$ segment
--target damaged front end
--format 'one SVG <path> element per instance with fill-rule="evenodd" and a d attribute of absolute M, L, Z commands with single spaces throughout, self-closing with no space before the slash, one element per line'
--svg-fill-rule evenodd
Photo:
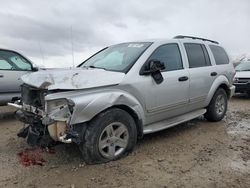
<path fill-rule="evenodd" d="M 17 119 L 24 123 L 24 127 L 19 131 L 18 136 L 20 137 L 27 138 L 28 145 L 36 145 L 40 146 L 45 147 L 49 146 L 58 141 L 65 143 L 80 143 L 79 128 L 82 128 L 83 126 L 74 125 L 70 125 L 70 119 L 73 112 L 74 102 L 68 99 L 60 99 L 50 100 L 46 101 L 44 97 L 52 92 L 45 89 L 41 89 L 37 88 L 24 84 L 21 86 L 22 90 L 22 101 L 14 103 L 9 103 L 9 105 L 18 108 L 16 115 Z"/>

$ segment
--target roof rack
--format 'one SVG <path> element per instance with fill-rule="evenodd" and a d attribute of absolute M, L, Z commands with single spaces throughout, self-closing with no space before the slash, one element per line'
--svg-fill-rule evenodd
<path fill-rule="evenodd" d="M 208 39 L 197 37 L 193 36 L 189 36 L 179 35 L 177 36 L 175 36 L 174 39 L 182 39 L 187 38 L 196 39 L 204 41 L 208 41 L 216 44 L 219 44 L 219 42 Z"/>

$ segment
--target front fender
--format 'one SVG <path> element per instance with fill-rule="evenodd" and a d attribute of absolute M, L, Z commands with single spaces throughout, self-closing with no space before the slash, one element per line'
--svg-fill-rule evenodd
<path fill-rule="evenodd" d="M 211 87 L 206 100 L 205 102 L 207 107 L 207 104 L 208 106 L 214 94 L 219 87 L 223 84 L 224 84 L 229 88 L 230 88 L 230 84 L 226 76 L 222 75 L 221 75 L 217 77 L 214 81 L 212 85 L 212 87 Z"/>
<path fill-rule="evenodd" d="M 95 93 L 91 93 L 84 95 L 76 96 L 70 99 L 75 103 L 75 105 L 74 109 L 70 122 L 70 124 L 75 124 L 85 122 L 90 120 L 99 113 L 108 108 L 118 105 L 124 105 L 128 107 L 134 111 L 138 116 L 139 119 L 143 121 L 145 116 L 144 115 L 144 111 L 142 106 L 137 99 L 128 93 L 120 90 L 113 90 L 111 91 L 104 91 Z"/>

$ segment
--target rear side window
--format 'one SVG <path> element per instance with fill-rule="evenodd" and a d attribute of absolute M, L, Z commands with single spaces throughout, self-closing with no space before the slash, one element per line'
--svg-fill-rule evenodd
<path fill-rule="evenodd" d="M 216 64 L 218 65 L 227 64 L 229 63 L 229 59 L 226 52 L 225 51 L 222 47 L 214 45 L 209 45 L 210 48 L 212 52 L 215 59 Z"/>
<path fill-rule="evenodd" d="M 184 45 L 187 53 L 189 64 L 189 68 L 194 68 L 199 67 L 210 66 L 211 64 L 209 56 L 207 51 L 205 45 L 201 44 L 191 43 L 185 43 Z"/>
<path fill-rule="evenodd" d="M 156 59 L 160 61 L 165 64 L 165 70 L 163 71 L 171 71 L 176 70 L 183 69 L 181 54 L 179 49 L 178 44 L 172 43 L 174 44 L 166 44 L 159 47 L 153 52 L 149 59 L 150 60 Z"/>

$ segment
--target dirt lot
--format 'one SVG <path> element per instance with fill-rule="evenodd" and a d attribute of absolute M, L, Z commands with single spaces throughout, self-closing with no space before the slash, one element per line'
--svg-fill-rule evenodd
<path fill-rule="evenodd" d="M 139 141 L 134 152 L 124 159 L 106 164 L 100 165 L 85 165 L 81 158 L 76 146 L 68 145 L 59 145 L 55 147 L 55 155 L 48 152 L 43 152 L 42 155 L 46 161 L 43 166 L 32 166 L 26 167 L 20 164 L 17 154 L 29 147 L 24 140 L 16 137 L 16 132 L 23 125 L 14 119 L 12 109 L 5 107 L 0 107 L 0 187 L 106 187 L 195 187 L 250 187 L 250 98 L 242 96 L 237 96 L 230 101 L 229 110 L 223 121 L 216 123 L 211 123 L 202 118 L 191 121 L 161 132 L 145 136 L 143 140 Z"/>

